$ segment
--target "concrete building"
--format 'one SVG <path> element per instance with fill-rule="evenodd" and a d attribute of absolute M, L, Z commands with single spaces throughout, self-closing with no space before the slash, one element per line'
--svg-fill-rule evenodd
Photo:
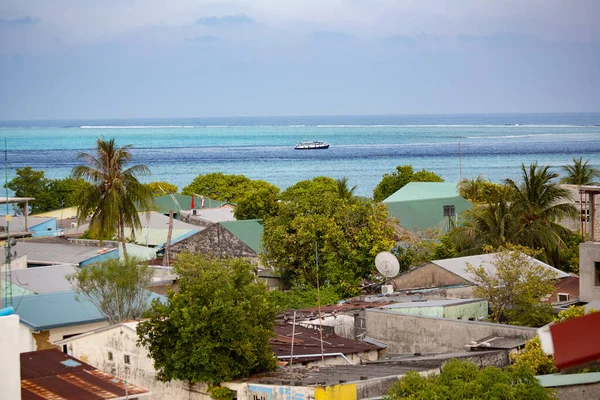
<path fill-rule="evenodd" d="M 21 394 L 20 360 L 19 353 L 19 316 L 6 309 L 0 310 L 0 330 L 1 334 L 0 345 L 0 353 L 2 356 L 2 362 L 0 362 L 0 397 L 8 399 L 21 400 Z"/>
<path fill-rule="evenodd" d="M 242 221 L 230 221 L 217 223 L 171 246 L 170 252 L 175 255 L 181 252 L 185 252 L 212 254 L 221 257 L 242 257 L 251 259 L 258 263 L 258 254 L 260 251 L 260 243 L 262 234 L 264 229 L 258 220 L 244 220 Z"/>
<path fill-rule="evenodd" d="M 174 218 L 179 219 L 181 211 L 186 211 L 208 209 L 215 209 L 230 205 L 231 207 L 231 203 L 215 200 L 209 198 L 196 196 L 192 200 L 192 196 L 180 194 L 165 194 L 154 198 L 156 207 L 155 211 L 168 216 L 170 211 L 174 211 Z M 143 212 L 148 210 L 139 210 Z"/>
<path fill-rule="evenodd" d="M 600 300 L 600 242 L 586 242 L 580 244 L 580 251 L 579 255 L 580 259 L 580 274 L 579 286 L 580 300 L 584 302 L 590 302 L 596 300 Z"/>
<path fill-rule="evenodd" d="M 588 186 L 566 185 L 561 185 L 561 187 L 568 189 L 571 194 L 572 198 L 571 204 L 577 209 L 578 213 L 577 218 L 567 218 L 560 221 L 562 225 L 574 231 L 580 232 L 593 240 L 600 240 L 600 215 L 598 211 L 600 210 L 600 186 Z"/>
<path fill-rule="evenodd" d="M 17 253 L 18 256 L 27 256 L 27 267 L 34 267 L 56 265 L 71 265 L 80 267 L 97 263 L 110 259 L 118 258 L 119 254 L 118 249 L 101 247 L 77 246 L 62 238 L 39 238 L 41 239 L 19 240 L 13 248 Z M 5 252 L 0 252 L 0 261 L 4 263 Z M 48 240 L 45 242 L 40 240 Z"/>
<path fill-rule="evenodd" d="M 479 299 L 449 299 L 447 300 L 416 300 L 409 302 L 398 303 L 382 306 L 381 309 L 407 314 L 420 315 L 463 320 L 478 321 L 485 319 L 488 315 L 488 304 L 487 300 Z"/>
<path fill-rule="evenodd" d="M 387 205 L 390 215 L 399 219 L 401 226 L 418 235 L 425 230 L 432 229 L 443 231 L 447 231 L 452 220 L 454 224 L 461 213 L 472 208 L 471 203 L 459 195 L 457 183 L 435 182 L 410 182 L 382 202 Z M 445 215 L 445 206 L 447 211 L 451 211 L 451 217 Z"/>
<path fill-rule="evenodd" d="M 233 207 L 225 206 L 217 208 L 207 208 L 181 211 L 179 218 L 181 221 L 200 226 L 207 227 L 215 223 L 221 222 L 234 221 L 236 220 Z"/>
<path fill-rule="evenodd" d="M 39 217 L 29 216 L 26 218 L 23 216 L 12 216 L 9 226 L 11 235 L 26 232 L 30 232 L 32 237 L 38 237 L 57 236 L 62 233 L 57 228 L 57 222 L 56 218 L 44 217 Z M 2 216 L 0 219 L 0 232 L 6 232 L 7 225 L 6 216 Z"/>
<path fill-rule="evenodd" d="M 440 260 L 435 260 L 410 270 L 393 279 L 395 289 L 400 290 L 431 288 L 445 288 L 448 297 L 459 298 L 472 298 L 472 294 L 475 283 L 474 275 L 466 270 L 470 264 L 474 268 L 484 267 L 487 273 L 492 273 L 495 271 L 494 262 L 497 253 L 479 255 Z M 536 264 L 552 271 L 558 279 L 569 277 L 570 275 L 536 259 L 530 259 Z"/>

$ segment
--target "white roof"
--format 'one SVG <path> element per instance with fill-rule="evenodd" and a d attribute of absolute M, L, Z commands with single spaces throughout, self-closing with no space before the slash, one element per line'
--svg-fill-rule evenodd
<path fill-rule="evenodd" d="M 75 272 L 79 269 L 71 265 L 55 265 L 51 266 L 30 268 L 12 271 L 12 283 L 36 293 L 50 293 L 74 290 L 71 285 L 66 276 Z"/>
<path fill-rule="evenodd" d="M 442 268 L 459 276 L 473 283 L 475 278 L 473 274 L 466 271 L 467 263 L 476 268 L 483 266 L 487 273 L 495 273 L 495 268 L 493 264 L 498 253 L 493 253 L 489 254 L 462 257 L 440 260 L 435 260 L 431 262 Z M 534 258 L 530 258 L 534 263 L 555 272 L 558 278 L 568 277 L 570 275 Z"/>
<path fill-rule="evenodd" d="M 229 221 L 235 221 L 236 219 L 234 216 L 234 209 L 230 207 L 223 207 L 219 208 L 201 209 L 196 209 L 196 214 L 191 218 L 198 218 L 209 222 L 214 223 Z M 189 214 L 189 211 L 184 213 Z"/>

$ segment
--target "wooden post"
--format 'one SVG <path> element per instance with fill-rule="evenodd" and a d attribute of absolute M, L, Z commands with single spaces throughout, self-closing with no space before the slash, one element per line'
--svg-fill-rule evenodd
<path fill-rule="evenodd" d="M 589 206 L 590 208 L 590 241 L 594 242 L 595 240 L 594 236 L 595 226 L 595 194 L 597 194 L 593 192 L 589 192 L 589 196 L 590 202 Z"/>
<path fill-rule="evenodd" d="M 165 250 L 163 260 L 166 266 L 169 266 L 170 261 L 169 256 L 170 256 L 169 251 L 170 244 L 172 235 L 173 225 L 173 210 L 169 210 L 169 217 L 168 232 L 167 239 L 165 245 Z"/>

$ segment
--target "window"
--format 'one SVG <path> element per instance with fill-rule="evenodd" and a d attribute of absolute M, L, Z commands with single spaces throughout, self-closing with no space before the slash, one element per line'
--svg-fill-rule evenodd
<path fill-rule="evenodd" d="M 112 352 L 108 352 L 107 357 L 109 361 L 113 361 L 113 354 Z"/>
<path fill-rule="evenodd" d="M 595 263 L 594 261 L 595 267 L 595 286 L 600 286 L 600 262 L 596 261 Z"/>
<path fill-rule="evenodd" d="M 567 293 L 558 293 L 557 296 L 557 301 L 560 302 L 564 302 L 569 301 L 569 294 Z"/>
<path fill-rule="evenodd" d="M 124 360 L 125 364 L 130 364 L 130 356 L 128 355 L 124 355 Z"/>

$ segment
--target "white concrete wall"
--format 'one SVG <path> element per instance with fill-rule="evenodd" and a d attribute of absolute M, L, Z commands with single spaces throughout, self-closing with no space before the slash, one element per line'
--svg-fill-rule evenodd
<path fill-rule="evenodd" d="M 24 256 L 19 256 L 11 261 L 11 270 L 19 270 L 26 269 L 27 267 L 27 255 L 22 255 Z M 4 271 L 6 270 L 6 264 L 2 264 L 1 266 L 1 270 Z M 18 252 L 18 248 L 14 248 L 17 250 Z"/>
<path fill-rule="evenodd" d="M 595 286 L 596 273 L 595 266 L 595 262 L 600 262 L 600 242 L 587 242 L 579 244 L 579 253 L 580 263 L 579 267 L 580 271 L 580 278 L 579 282 L 580 288 L 580 300 L 584 302 L 590 302 L 594 300 L 600 300 L 600 286 Z"/>
<path fill-rule="evenodd" d="M 320 323 L 324 326 L 334 327 L 334 333 L 339 336 L 350 339 L 355 339 L 355 334 L 354 330 L 355 318 L 353 315 L 343 314 L 338 315 L 334 316 L 329 315 L 322 318 Z M 299 325 L 309 327 L 319 327 L 319 321 L 320 320 L 316 319 L 304 321 L 299 323 Z"/>
<path fill-rule="evenodd" d="M 19 331 L 19 316 L 13 313 L 12 315 L 0 317 L 0 353 L 2 361 L 0 363 L 0 397 L 4 399 L 12 399 L 21 400 L 21 394 L 20 356 L 19 351 L 20 336 Z"/>
<path fill-rule="evenodd" d="M 72 340 L 67 345 L 69 354 L 103 371 L 114 375 L 152 392 L 151 396 L 144 399 L 177 400 L 181 399 L 192 400 L 207 400 L 211 398 L 206 393 L 206 388 L 202 385 L 196 385 L 190 390 L 186 382 L 178 381 L 164 383 L 157 381 L 152 359 L 148 357 L 147 349 L 136 346 L 137 336 L 136 332 L 128 327 L 117 326 L 111 329 Z M 125 354 L 130 356 L 130 364 L 125 364 L 124 359 Z M 112 353 L 112 362 L 108 357 L 108 352 Z"/>
<path fill-rule="evenodd" d="M 61 340 L 67 336 L 76 335 L 109 325 L 107 322 L 97 322 L 99 323 L 84 324 L 50 329 L 47 342 L 40 343 L 40 339 L 36 340 L 35 336 L 38 336 L 46 331 L 39 332 L 35 332 L 25 324 L 21 323 L 19 329 L 19 344 L 18 344 L 20 352 L 26 352 L 40 350 L 48 348 L 53 345 L 54 342 Z"/>

